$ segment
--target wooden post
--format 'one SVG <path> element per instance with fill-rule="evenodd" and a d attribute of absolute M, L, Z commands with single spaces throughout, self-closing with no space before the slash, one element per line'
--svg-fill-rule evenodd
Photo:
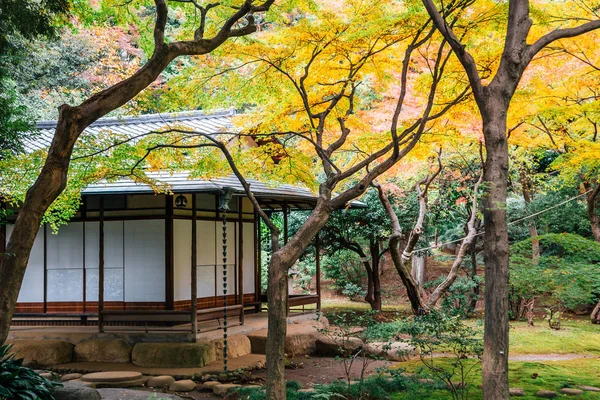
<path fill-rule="evenodd" d="M 174 310 L 174 256 L 173 245 L 174 247 L 173 238 L 174 238 L 173 231 L 173 195 L 167 195 L 166 198 L 167 203 L 166 206 L 165 231 L 165 308 L 168 310 Z"/>
<path fill-rule="evenodd" d="M 261 245 L 261 223 L 259 215 L 256 209 L 254 219 L 255 223 L 254 236 L 255 260 L 255 301 L 258 303 L 255 310 L 257 313 L 262 311 L 262 288 L 261 284 L 262 276 L 262 268 Z"/>
<path fill-rule="evenodd" d="M 98 324 L 99 332 L 103 332 L 103 326 L 102 313 L 104 309 L 104 198 L 102 195 L 100 198 L 100 209 L 99 232 L 99 246 L 98 281 Z"/>
<path fill-rule="evenodd" d="M 47 280 L 48 282 L 47 275 L 47 224 L 43 224 L 43 240 L 44 238 L 43 245 L 43 312 L 47 314 Z"/>
<path fill-rule="evenodd" d="M 284 244 L 287 244 L 288 240 L 288 210 L 287 201 L 284 200 L 283 207 L 283 212 L 284 232 Z"/>
<path fill-rule="evenodd" d="M 243 214 L 242 209 L 243 203 L 241 195 L 238 199 L 238 215 L 239 219 L 238 248 L 238 258 L 237 262 L 238 266 L 238 285 L 239 303 L 242 307 L 240 318 L 240 323 L 243 324 L 244 322 L 244 316 L 243 279 L 244 278 L 243 273 Z"/>
<path fill-rule="evenodd" d="M 192 230 L 191 241 L 192 239 L 191 248 L 191 329 L 194 336 L 194 342 L 195 340 L 195 336 L 198 331 L 197 328 L 197 205 L 196 194 L 192 194 Z"/>
<path fill-rule="evenodd" d="M 321 285 L 320 256 L 320 240 L 318 232 L 315 237 L 315 246 L 316 252 L 315 256 L 316 272 L 316 289 L 318 298 L 317 303 L 317 310 L 320 311 L 321 307 Z"/>

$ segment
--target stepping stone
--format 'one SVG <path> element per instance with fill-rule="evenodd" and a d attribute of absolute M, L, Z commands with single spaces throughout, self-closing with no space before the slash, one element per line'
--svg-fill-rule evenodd
<path fill-rule="evenodd" d="M 571 396 L 577 396 L 583 394 L 584 392 L 583 390 L 571 388 L 564 388 L 560 390 L 561 395 L 562 394 L 565 394 Z"/>
<path fill-rule="evenodd" d="M 109 388 L 105 389 L 99 389 L 98 391 L 101 395 L 103 400 L 143 400 L 154 399 L 183 400 L 181 397 L 172 394 L 160 393 L 153 394 L 152 392 L 135 390 L 127 389 L 122 389 Z"/>
<path fill-rule="evenodd" d="M 213 393 L 218 396 L 224 397 L 230 390 L 236 388 L 241 387 L 242 386 L 235 384 L 220 384 L 222 385 L 218 385 L 213 388 Z"/>
<path fill-rule="evenodd" d="M 596 392 L 600 392 L 600 388 L 592 386 L 588 386 L 582 385 L 584 386 L 578 386 L 578 388 L 585 391 Z"/>
<path fill-rule="evenodd" d="M 163 376 L 158 376 L 150 378 L 145 385 L 150 388 L 162 388 L 166 386 L 168 387 L 175 382 L 175 380 L 172 376 L 166 375 L 161 375 Z"/>
<path fill-rule="evenodd" d="M 520 388 L 509 388 L 509 395 L 512 397 L 521 397 L 526 395 L 524 389 Z"/>
<path fill-rule="evenodd" d="M 80 379 L 82 376 L 82 374 L 76 373 L 70 373 L 72 374 L 67 374 L 62 376 L 61 379 L 62 382 L 66 382 L 68 381 Z"/>
<path fill-rule="evenodd" d="M 82 376 L 81 379 L 82 381 L 93 382 L 103 382 L 101 383 L 114 382 L 116 383 L 121 382 L 128 382 L 142 379 L 142 375 L 140 372 L 126 371 L 111 371 L 109 372 L 100 372 L 87 374 Z"/>
<path fill-rule="evenodd" d="M 64 386 L 83 386 L 91 388 L 96 388 L 96 386 L 94 383 L 90 382 L 86 382 L 79 379 L 74 379 L 63 383 Z"/>
<path fill-rule="evenodd" d="M 57 400 L 101 400 L 101 396 L 99 392 L 95 389 L 79 385 L 69 385 L 61 387 L 57 387 L 52 390 L 54 398 Z"/>
<path fill-rule="evenodd" d="M 182 380 L 173 382 L 169 387 L 169 390 L 177 392 L 189 392 L 195 389 L 196 387 L 196 382 L 192 381 L 194 380 Z"/>
<path fill-rule="evenodd" d="M 315 391 L 315 389 L 313 388 L 308 388 L 304 389 L 299 389 L 298 392 L 301 393 L 314 393 Z"/>
<path fill-rule="evenodd" d="M 97 389 L 98 388 L 129 388 L 140 387 L 144 386 L 144 380 L 142 379 L 138 379 L 136 380 L 131 381 L 115 382 L 93 382 Z"/>
<path fill-rule="evenodd" d="M 43 373 L 39 373 L 40 377 L 53 381 L 54 379 L 54 375 L 52 373 L 48 372 L 41 372 Z"/>
<path fill-rule="evenodd" d="M 218 381 L 207 381 L 202 384 L 201 388 L 206 390 L 210 390 L 212 391 L 215 386 L 221 385 L 222 384 Z"/>
<path fill-rule="evenodd" d="M 536 393 L 536 397 L 552 399 L 558 397 L 558 393 L 548 390 L 540 390 Z"/>

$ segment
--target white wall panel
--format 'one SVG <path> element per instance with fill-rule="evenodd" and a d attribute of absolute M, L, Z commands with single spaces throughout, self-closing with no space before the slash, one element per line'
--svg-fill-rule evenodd
<path fill-rule="evenodd" d="M 255 260 L 255 256 L 254 233 L 255 227 L 254 223 L 245 222 L 243 225 L 243 278 L 243 290 L 244 294 L 251 293 L 255 293 L 255 272 L 254 268 Z"/>
<path fill-rule="evenodd" d="M 123 275 L 124 271 L 123 266 L 124 259 L 123 238 L 123 233 L 124 225 L 123 221 L 104 221 L 104 265 L 105 271 L 104 284 L 104 301 L 123 301 Z M 85 237 L 86 247 L 85 251 L 86 267 L 86 301 L 98 301 L 98 284 L 99 280 L 98 273 L 99 251 L 99 222 L 85 222 Z"/>
<path fill-rule="evenodd" d="M 165 301 L 165 220 L 136 220 L 134 221 L 124 221 L 124 251 L 125 269 L 124 273 L 125 287 L 124 300 L 128 302 L 144 301 L 151 302 L 160 302 Z"/>
<path fill-rule="evenodd" d="M 188 220 L 174 220 L 174 297 L 175 301 L 191 299 L 191 250 L 192 240 L 191 236 L 192 222 Z M 204 232 L 196 232 L 199 236 L 204 234 Z"/>
<path fill-rule="evenodd" d="M 31 251 L 27 267 L 21 289 L 18 298 L 17 302 L 44 302 L 44 297 L 43 293 L 44 287 L 44 243 L 43 226 L 38 232 Z M 6 225 L 6 242 L 9 239 L 13 229 L 13 225 Z"/>
<path fill-rule="evenodd" d="M 215 233 L 216 223 L 213 221 L 197 221 L 197 282 L 197 293 L 198 297 L 206 297 L 215 296 L 215 274 L 216 252 L 216 238 Z"/>
<path fill-rule="evenodd" d="M 51 302 L 54 301 L 83 301 L 83 223 L 79 222 L 73 222 L 60 227 L 57 234 L 53 234 L 49 231 L 46 238 L 47 242 L 47 300 Z"/>
<path fill-rule="evenodd" d="M 230 295 L 237 293 L 236 276 L 237 270 L 235 265 L 237 262 L 237 253 L 236 248 L 237 244 L 237 240 L 236 222 L 227 222 L 227 267 L 228 289 L 227 294 Z M 222 279 L 223 275 L 223 258 L 222 251 L 223 247 L 222 234 L 222 222 L 217 222 L 217 266 L 217 295 L 223 295 L 223 283 Z"/>

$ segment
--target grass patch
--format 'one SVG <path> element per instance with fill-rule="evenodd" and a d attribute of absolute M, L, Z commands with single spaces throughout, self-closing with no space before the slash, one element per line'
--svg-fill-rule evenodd
<path fill-rule="evenodd" d="M 509 362 L 510 373 L 509 378 L 511 387 L 519 387 L 524 389 L 527 395 L 521 399 L 536 400 L 535 393 L 539 390 L 552 390 L 557 391 L 564 387 L 574 387 L 578 385 L 600 386 L 600 359 L 578 359 L 577 360 L 540 362 Z M 449 398 L 448 392 L 444 390 L 437 390 L 431 391 L 423 389 L 416 392 L 406 393 L 395 393 L 391 399 L 398 400 L 423 400 L 427 399 L 440 400 Z M 481 383 L 481 372 L 477 371 L 469 380 L 470 388 L 470 399 L 477 400 L 482 399 L 482 393 L 479 387 Z M 398 368 L 402 368 L 414 373 L 423 367 L 420 361 L 411 361 L 398 364 Z M 586 392 L 577 398 L 583 400 L 600 399 L 600 393 Z"/>
<path fill-rule="evenodd" d="M 563 320 L 561 323 L 561 330 L 553 330 L 549 328 L 547 322 L 543 320 L 534 321 L 536 325 L 532 328 L 527 326 L 527 322 L 511 322 L 510 339 L 510 354 L 566 354 L 570 353 L 587 354 L 595 355 L 600 353 L 600 326 L 592 324 L 587 319 L 577 319 Z"/>

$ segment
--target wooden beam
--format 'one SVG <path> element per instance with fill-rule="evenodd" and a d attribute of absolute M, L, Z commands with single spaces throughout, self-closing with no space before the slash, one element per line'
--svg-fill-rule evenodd
<path fill-rule="evenodd" d="M 191 326 L 192 334 L 195 336 L 198 331 L 197 325 L 198 321 L 197 316 L 197 203 L 196 194 L 192 194 L 192 230 L 191 241 L 192 239 L 191 248 Z"/>
<path fill-rule="evenodd" d="M 167 195 L 166 198 L 165 236 L 165 306 L 167 310 L 174 310 L 174 252 L 173 248 L 174 244 L 173 241 L 174 237 L 173 232 L 173 195 Z"/>
<path fill-rule="evenodd" d="M 262 272 L 261 245 L 261 236 L 260 232 L 261 226 L 260 218 L 257 210 L 255 210 L 254 233 L 254 238 L 255 260 L 254 266 L 255 274 L 255 302 L 258 303 L 256 307 L 256 312 L 260 312 L 262 308 L 261 303 L 261 279 Z"/>
<path fill-rule="evenodd" d="M 104 197 L 100 195 L 100 210 L 99 233 L 99 250 L 98 273 L 99 278 L 98 281 L 98 324 L 99 332 L 103 332 L 103 326 L 102 313 L 104 309 Z"/>

